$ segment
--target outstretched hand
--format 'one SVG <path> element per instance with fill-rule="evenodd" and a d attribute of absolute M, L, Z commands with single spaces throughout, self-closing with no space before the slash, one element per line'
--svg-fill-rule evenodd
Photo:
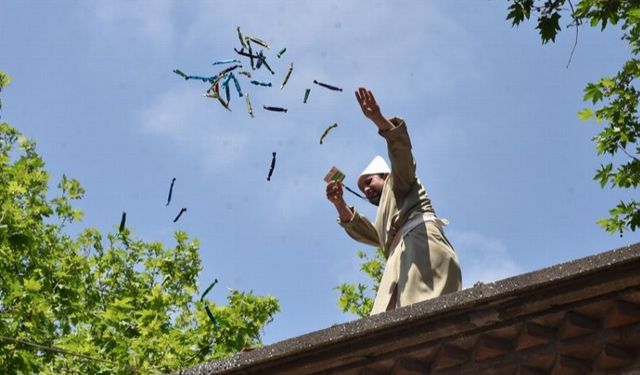
<path fill-rule="evenodd" d="M 355 93 L 355 95 L 364 115 L 368 118 L 375 122 L 376 121 L 382 118 L 384 118 L 381 113 L 380 109 L 372 92 L 364 87 L 360 87 Z"/>
<path fill-rule="evenodd" d="M 393 127 L 393 126 L 382 114 L 379 106 L 376 101 L 375 97 L 371 91 L 363 87 L 359 87 L 355 94 L 357 100 L 359 104 L 364 115 L 377 125 L 380 130 L 387 130 Z"/>

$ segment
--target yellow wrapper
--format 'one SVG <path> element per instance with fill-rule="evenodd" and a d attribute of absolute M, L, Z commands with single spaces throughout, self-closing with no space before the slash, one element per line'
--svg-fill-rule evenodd
<path fill-rule="evenodd" d="M 324 176 L 324 181 L 328 183 L 332 181 L 336 181 L 341 182 L 345 179 L 346 175 L 340 171 L 337 167 L 333 166 L 328 173 Z"/>

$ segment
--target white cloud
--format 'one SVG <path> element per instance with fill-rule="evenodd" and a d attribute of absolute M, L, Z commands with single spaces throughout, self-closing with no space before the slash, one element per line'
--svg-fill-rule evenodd
<path fill-rule="evenodd" d="M 463 287 L 470 287 L 477 282 L 491 282 L 522 273 L 523 269 L 512 259 L 508 250 L 504 244 L 498 239 L 490 238 L 482 234 L 475 232 L 457 232 L 451 231 L 448 234 L 455 249 L 461 263 L 463 279 Z"/>
<path fill-rule="evenodd" d="M 238 160 L 244 155 L 249 143 L 249 131 L 247 127 L 235 127 L 215 126 L 222 124 L 223 120 L 213 121 L 214 118 L 224 118 L 225 111 L 218 103 L 211 99 L 204 98 L 201 92 L 193 86 L 180 85 L 179 89 L 175 88 L 156 97 L 140 114 L 140 119 L 142 131 L 165 138 L 192 156 L 198 155 L 205 167 L 212 170 L 225 166 Z"/>

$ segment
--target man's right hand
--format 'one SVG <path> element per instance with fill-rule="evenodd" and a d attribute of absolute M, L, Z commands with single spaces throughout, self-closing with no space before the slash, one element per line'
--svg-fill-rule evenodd
<path fill-rule="evenodd" d="M 344 202 L 343 195 L 343 191 L 342 184 L 338 181 L 332 181 L 327 184 L 326 189 L 326 194 L 329 201 L 335 205 L 337 205 Z"/>

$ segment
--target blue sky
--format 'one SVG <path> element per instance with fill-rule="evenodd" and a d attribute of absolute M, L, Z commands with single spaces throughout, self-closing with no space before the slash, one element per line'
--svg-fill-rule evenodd
<path fill-rule="evenodd" d="M 614 72 L 629 55 L 618 34 L 582 28 L 572 63 L 566 68 L 575 35 L 573 30 L 560 34 L 556 44 L 543 46 L 531 23 L 514 30 L 506 20 L 506 1 L 64 1 L 58 2 L 9 0 L 0 2 L 0 68 L 14 77 L 11 86 L 3 92 L 3 119 L 35 139 L 56 184 L 63 173 L 79 179 L 88 192 L 79 205 L 87 214 L 71 231 L 90 226 L 105 231 L 116 230 L 122 210 L 127 212 L 127 224 L 140 238 L 173 244 L 172 232 L 179 228 L 200 239 L 204 269 L 200 278 L 202 287 L 219 278 L 215 300 L 222 303 L 226 287 L 279 297 L 282 310 L 264 332 L 264 343 L 272 343 L 356 318 L 338 311 L 336 284 L 362 280 L 355 251 L 368 248 L 352 241 L 336 223 L 336 212 L 325 198 L 323 176 L 334 164 L 347 174 L 346 184 L 355 187 L 356 177 L 376 153 L 386 155 L 386 145 L 360 111 L 352 92 L 359 86 L 372 88 L 386 116 L 402 116 L 407 121 L 420 177 L 430 195 L 437 213 L 451 222 L 446 231 L 462 262 L 464 286 L 496 280 L 637 242 L 639 235 L 610 236 L 594 223 L 630 192 L 602 189 L 592 179 L 597 167 L 607 159 L 597 158 L 592 140 L 600 126 L 579 121 L 576 112 L 585 107 L 581 93 L 587 82 Z M 210 66 L 213 61 L 237 57 L 232 48 L 240 47 L 235 28 L 268 41 L 273 48 L 267 52 L 275 76 L 263 69 L 253 72 L 257 79 L 274 82 L 272 88 L 256 87 L 239 75 L 243 90 L 250 93 L 256 118 L 249 117 L 243 100 L 232 91 L 231 113 L 202 95 L 208 85 L 179 78 L 171 70 L 178 68 L 190 74 L 212 75 L 222 68 Z M 376 208 L 350 195 L 347 200 L 373 219 Z M 343 92 L 328 91 L 311 83 L 315 79 L 345 88 Z M 278 89 L 290 62 L 295 70 L 284 90 Z M 278 159 L 271 182 L 265 180 L 274 150 Z M 340 125 L 319 145 L 321 132 L 335 121 Z M 288 107 L 288 113 L 266 112 L 261 105 Z M 170 181 L 176 177 L 171 206 L 165 207 Z M 189 209 L 177 223 L 171 222 L 181 207 Z M 312 88 L 308 104 L 301 103 L 305 88 Z M 274 56 L 284 46 L 288 49 L 280 60 Z"/>

